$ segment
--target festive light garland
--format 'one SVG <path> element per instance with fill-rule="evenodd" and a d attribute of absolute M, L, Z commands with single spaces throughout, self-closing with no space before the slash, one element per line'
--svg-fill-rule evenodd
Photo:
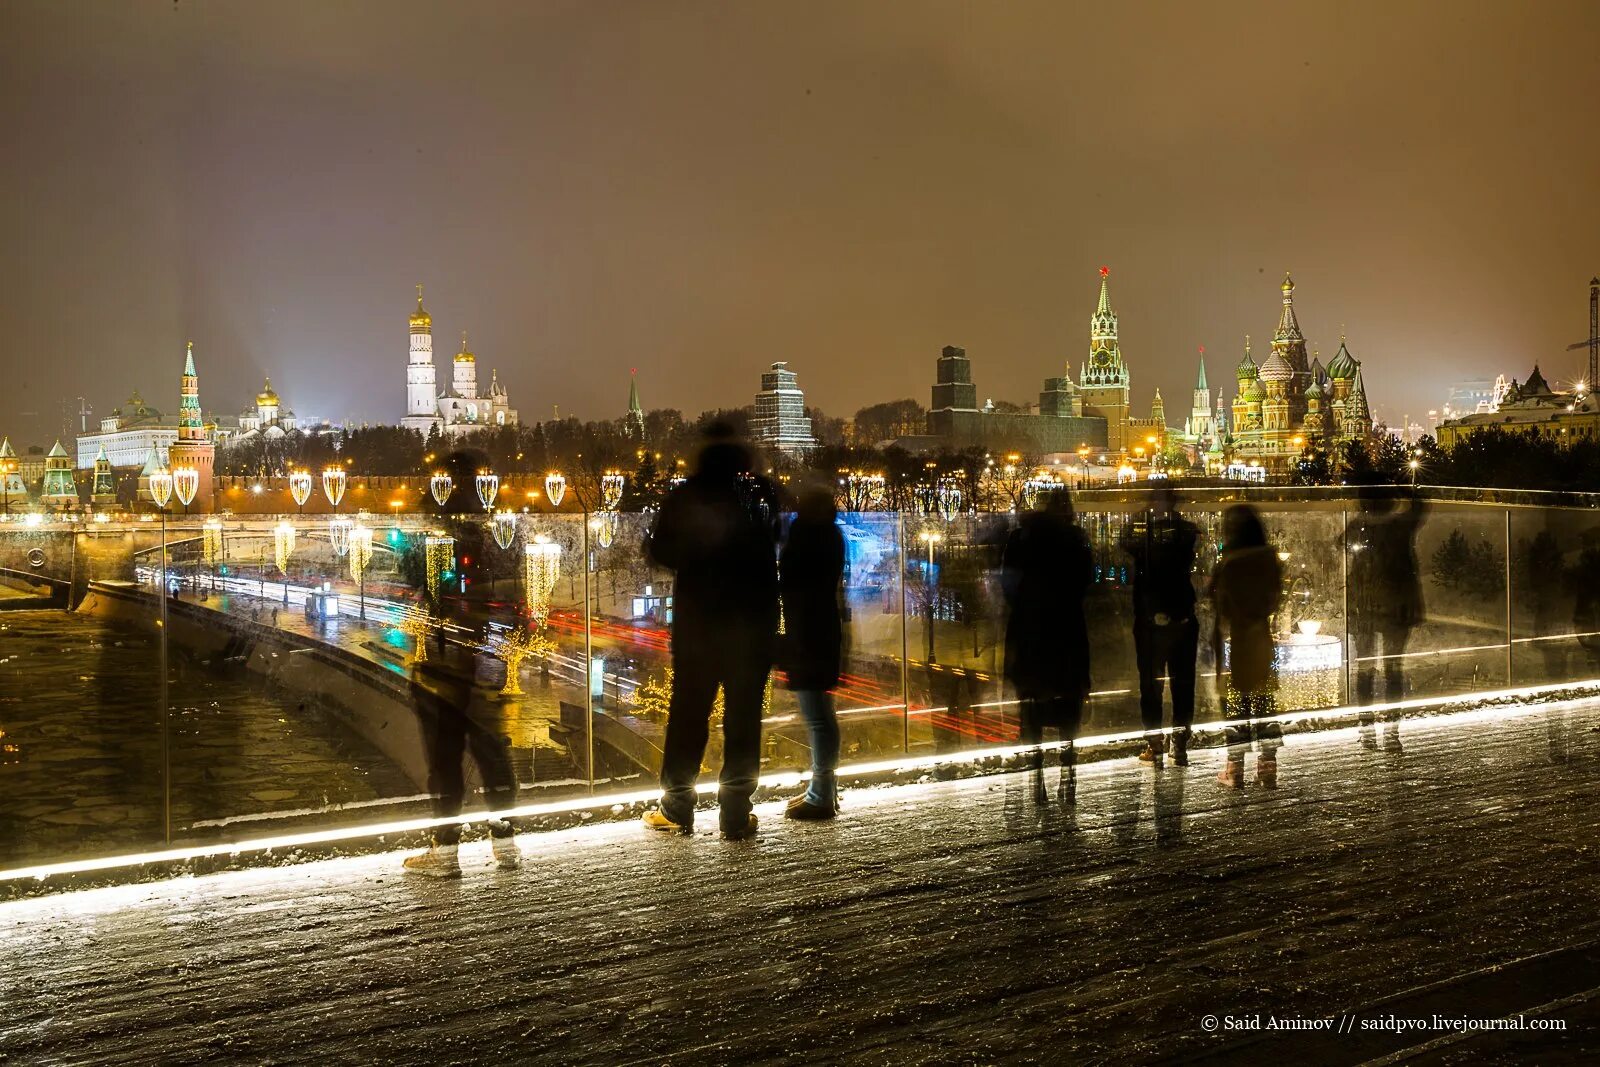
<path fill-rule="evenodd" d="M 292 472 L 288 478 L 288 484 L 291 495 L 298 507 L 302 508 L 310 497 L 313 487 L 313 480 L 311 475 L 308 471 L 301 469 Z"/>
<path fill-rule="evenodd" d="M 287 566 L 296 543 L 296 532 L 293 526 L 286 521 L 281 521 L 273 530 L 273 543 L 275 564 L 281 575 L 287 575 Z"/>
<path fill-rule="evenodd" d="M 476 475 L 475 484 L 477 494 L 485 510 L 491 509 L 498 493 L 499 487 L 499 477 L 491 471 L 481 471 Z"/>
<path fill-rule="evenodd" d="M 329 540 L 336 557 L 343 558 L 349 550 L 351 542 L 351 533 L 355 525 L 350 519 L 336 517 L 329 520 Z"/>
<path fill-rule="evenodd" d="M 524 571 L 529 611 L 537 626 L 542 627 L 548 619 L 552 596 L 560 574 L 562 546 L 539 534 L 524 547 Z"/>
<path fill-rule="evenodd" d="M 426 608 L 420 605 L 414 604 L 407 607 L 401 617 L 399 624 L 400 630 L 414 640 L 414 650 L 413 662 L 422 662 L 427 660 L 426 639 L 432 625 L 432 618 Z"/>
<path fill-rule="evenodd" d="M 498 546 L 503 549 L 509 549 L 515 539 L 517 528 L 517 517 L 515 513 L 509 510 L 503 509 L 494 513 L 490 526 L 493 537 Z"/>
<path fill-rule="evenodd" d="M 544 483 L 546 497 L 549 501 L 552 507 L 559 507 L 564 497 L 566 489 L 566 479 L 560 473 L 552 472 L 546 476 Z"/>
<path fill-rule="evenodd" d="M 202 552 L 204 560 L 208 565 L 215 566 L 223 554 L 223 526 L 219 519 L 210 519 L 205 522 L 202 528 Z"/>
<path fill-rule="evenodd" d="M 450 475 L 440 472 L 431 476 L 429 484 L 431 494 L 437 505 L 443 507 L 450 496 L 453 489 L 453 480 Z"/>
<path fill-rule="evenodd" d="M 181 504 L 186 508 L 192 503 L 198 491 L 200 476 L 198 469 L 188 466 L 175 469 L 172 473 L 172 481 L 173 489 Z"/>
<path fill-rule="evenodd" d="M 373 530 L 364 524 L 356 524 L 350 532 L 348 545 L 349 551 L 349 563 L 352 580 L 361 582 L 371 559 L 373 550 L 372 546 Z"/>
<path fill-rule="evenodd" d="M 455 566 L 454 546 L 455 542 L 453 537 L 437 535 L 431 535 L 425 538 L 425 556 L 427 589 L 430 597 L 437 598 L 443 575 L 453 571 Z"/>
<path fill-rule="evenodd" d="M 596 514 L 594 522 L 596 530 L 597 541 L 600 548 L 607 549 L 613 546 L 618 524 L 618 516 L 616 511 L 607 510 Z"/>
<path fill-rule="evenodd" d="M 159 509 L 165 509 L 171 497 L 173 489 L 173 477 L 164 465 L 151 474 L 148 480 L 148 486 L 153 501 Z"/>
<path fill-rule="evenodd" d="M 322 485 L 325 495 L 333 507 L 337 509 L 345 492 L 347 476 L 343 467 L 331 466 L 324 469 L 322 473 Z"/>
<path fill-rule="evenodd" d="M 612 470 L 605 473 L 601 479 L 601 511 L 615 511 L 619 504 L 625 488 L 626 480 L 624 475 L 617 471 Z"/>

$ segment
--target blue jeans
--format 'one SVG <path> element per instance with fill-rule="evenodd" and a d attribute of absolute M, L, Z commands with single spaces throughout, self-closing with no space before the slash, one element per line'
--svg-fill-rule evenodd
<path fill-rule="evenodd" d="M 806 797 L 808 802 L 821 806 L 832 807 L 836 801 L 836 774 L 840 752 L 840 733 L 831 692 L 816 690 L 798 690 L 796 694 L 800 711 L 808 726 L 812 756 L 811 777 Z"/>

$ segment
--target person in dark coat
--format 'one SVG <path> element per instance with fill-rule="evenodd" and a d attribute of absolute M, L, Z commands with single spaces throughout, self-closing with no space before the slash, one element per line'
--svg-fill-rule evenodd
<path fill-rule="evenodd" d="M 498 694 L 506 679 L 506 663 L 493 654 L 490 633 L 497 626 L 507 627 L 516 620 L 496 617 L 482 524 L 475 520 L 448 522 L 454 539 L 456 578 L 429 596 L 428 611 L 436 622 L 419 641 L 426 642 L 427 658 L 413 664 L 409 686 L 427 749 L 429 787 L 435 817 L 444 821 L 432 829 L 430 848 L 403 861 L 406 873 L 442 878 L 460 877 L 458 849 L 462 828 L 459 820 L 467 795 L 464 761 L 469 755 L 476 765 L 490 811 L 513 808 L 519 791 L 511 757 L 511 743 L 503 725 L 504 698 Z M 442 510 L 456 515 L 481 511 L 473 484 L 477 472 L 487 466 L 487 457 L 473 451 L 455 451 L 443 461 L 456 489 Z M 515 827 L 509 820 L 488 820 L 493 855 L 500 870 L 520 867 L 522 855 L 514 840 Z"/>
<path fill-rule="evenodd" d="M 1062 488 L 1042 495 L 1039 509 L 1024 516 L 1007 540 L 1002 559 L 1002 584 L 1009 612 L 1005 637 L 1005 674 L 1020 699 L 1023 743 L 1038 746 L 1046 726 L 1057 728 L 1062 742 L 1063 788 L 1071 782 L 1075 742 L 1090 684 L 1089 643 L 1083 603 L 1093 579 L 1093 554 L 1085 533 L 1076 524 L 1070 493 Z M 1035 798 L 1043 799 L 1042 751 L 1034 747 Z"/>
<path fill-rule="evenodd" d="M 1356 663 L 1355 688 L 1362 745 L 1376 749 L 1380 741 L 1371 708 L 1375 701 L 1378 664 L 1381 659 L 1386 704 L 1402 700 L 1405 695 L 1405 651 L 1412 628 L 1422 621 L 1425 611 L 1416 546 L 1417 533 L 1425 514 L 1425 503 L 1413 494 L 1399 507 L 1391 489 L 1366 486 L 1359 492 L 1357 514 L 1345 529 L 1342 543 L 1347 555 L 1349 626 Z M 1382 744 L 1393 752 L 1400 749 L 1398 712 L 1392 709 L 1383 717 L 1389 728 Z"/>
<path fill-rule="evenodd" d="M 1282 742 L 1280 723 L 1270 719 L 1276 712 L 1274 696 L 1277 688 L 1272 618 L 1282 598 L 1283 569 L 1274 549 L 1268 543 L 1264 524 L 1255 508 L 1243 504 L 1230 506 L 1224 513 L 1222 555 L 1213 573 L 1210 588 L 1215 624 L 1213 643 L 1218 670 L 1218 687 L 1225 718 L 1240 722 L 1227 728 L 1228 757 L 1218 782 L 1233 789 L 1244 787 L 1244 759 L 1253 742 L 1256 746 L 1258 783 L 1269 788 L 1276 787 L 1276 753 Z M 1223 639 L 1227 640 L 1227 658 L 1223 658 Z M 1227 673 L 1219 668 L 1226 662 Z"/>
<path fill-rule="evenodd" d="M 775 531 L 779 508 L 773 485 L 752 472 L 753 456 L 725 424 L 710 428 L 694 473 L 667 496 L 645 546 L 651 561 L 675 573 L 671 650 L 673 674 L 661 776 L 663 793 L 659 809 L 644 816 L 647 827 L 667 832 L 692 833 L 697 780 L 709 733 L 709 722 L 718 689 L 723 691 L 724 754 L 719 791 L 722 836 L 736 840 L 753 836 L 756 826 L 751 799 L 758 783 L 764 694 L 774 655 L 778 618 L 778 586 Z"/>
<path fill-rule="evenodd" d="M 811 778 L 806 793 L 788 804 L 787 818 L 818 821 L 836 816 L 838 808 L 835 774 L 840 752 L 840 732 L 831 694 L 840 679 L 843 644 L 842 582 L 845 562 L 845 543 L 836 521 L 836 511 L 831 491 L 823 485 L 802 490 L 778 561 L 784 627 L 779 660 L 808 727 L 811 749 Z"/>
<path fill-rule="evenodd" d="M 1177 496 L 1170 486 L 1159 482 L 1151 492 L 1151 507 L 1125 530 L 1119 546 L 1131 558 L 1135 648 L 1139 679 L 1141 718 L 1148 739 L 1140 759 L 1160 768 L 1167 747 L 1162 729 L 1162 675 L 1166 674 L 1173 704 L 1171 746 L 1174 763 L 1187 766 L 1187 750 L 1194 713 L 1196 665 L 1199 629 L 1195 608 L 1197 598 L 1192 577 L 1200 529 L 1177 513 Z"/>

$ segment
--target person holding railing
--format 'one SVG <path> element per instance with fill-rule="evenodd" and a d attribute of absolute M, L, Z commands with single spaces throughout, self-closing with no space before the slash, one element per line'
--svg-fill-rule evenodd
<path fill-rule="evenodd" d="M 1157 483 L 1151 491 L 1150 509 L 1126 528 L 1118 544 L 1131 560 L 1135 651 L 1138 670 L 1141 716 L 1147 740 L 1140 759 L 1160 769 L 1167 748 L 1162 730 L 1162 674 L 1167 676 L 1173 706 L 1171 748 L 1174 764 L 1186 767 L 1190 731 L 1194 716 L 1196 666 L 1199 626 L 1195 611 L 1196 595 L 1192 576 L 1200 529 L 1177 513 L 1177 493 L 1166 483 Z"/>
<path fill-rule="evenodd" d="M 806 792 L 788 803 L 785 817 L 798 820 L 832 819 L 839 811 L 835 777 L 840 751 L 840 731 L 831 693 L 840 681 L 844 628 L 841 604 L 845 554 L 844 539 L 837 525 L 833 493 L 826 485 L 811 485 L 798 492 L 796 510 L 778 559 L 784 628 L 778 658 L 808 728 L 811 754 L 811 778 Z"/>
<path fill-rule="evenodd" d="M 1210 581 L 1210 596 L 1215 624 L 1211 638 L 1216 660 L 1219 697 L 1225 719 L 1236 721 L 1226 729 L 1227 759 L 1217 781 L 1228 788 L 1242 788 L 1245 783 L 1244 759 L 1254 743 L 1257 751 L 1257 783 L 1269 789 L 1277 786 L 1276 752 L 1282 745 L 1280 724 L 1274 719 L 1276 682 L 1272 618 L 1282 597 L 1282 566 L 1270 544 L 1261 517 L 1253 506 L 1238 503 L 1224 511 L 1221 556 Z"/>
<path fill-rule="evenodd" d="M 1045 726 L 1054 727 L 1062 740 L 1060 793 L 1069 797 L 1074 783 L 1075 743 L 1090 685 L 1090 649 L 1083 602 L 1093 580 L 1093 555 L 1088 539 L 1076 522 L 1070 492 L 1063 487 L 1041 495 L 1038 509 L 1025 515 L 1007 539 L 1002 560 L 1002 584 L 1009 612 L 1005 636 L 1005 674 L 1021 701 L 1021 740 L 1031 748 L 1034 800 L 1044 801 L 1042 737 Z"/>

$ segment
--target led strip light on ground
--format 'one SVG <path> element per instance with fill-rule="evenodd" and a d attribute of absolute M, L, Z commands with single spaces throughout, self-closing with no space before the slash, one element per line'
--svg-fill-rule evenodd
<path fill-rule="evenodd" d="M 442 825 L 545 816 L 604 807 L 630 806 L 658 799 L 660 790 L 652 789 L 610 794 L 583 796 L 489 812 L 474 812 L 447 819 L 419 818 L 309 831 L 247 840 L 35 865 L 0 871 L 0 881 L 43 880 L 55 876 L 90 873 L 148 864 L 168 863 L 419 832 Z M 1417 698 L 1361 707 L 1351 706 L 1289 713 L 1259 720 L 1227 720 L 1194 725 L 1195 733 L 1210 733 L 1251 722 L 1273 721 L 1287 725 L 1347 717 L 1365 712 L 1375 716 L 1413 709 L 1530 698 L 1552 693 L 1588 691 L 1600 692 L 1600 678 L 1441 697 Z M 943 765 L 1010 758 L 1032 751 L 1035 746 L 1025 744 L 981 748 L 844 765 L 837 771 L 841 778 L 924 770 Z M 1454 713 L 1448 720 L 1455 725 L 1518 717 L 1546 709 L 1542 704 Z M 1146 735 L 1142 728 L 1114 733 L 1079 737 L 1075 744 L 1083 749 L 1141 740 Z M 761 776 L 759 783 L 762 788 L 792 788 L 809 779 L 809 771 L 790 771 Z M 716 781 L 697 784 L 697 793 L 708 796 L 719 790 Z M 1042 750 L 1058 750 L 1064 743 L 1058 740 L 1040 744 Z"/>

